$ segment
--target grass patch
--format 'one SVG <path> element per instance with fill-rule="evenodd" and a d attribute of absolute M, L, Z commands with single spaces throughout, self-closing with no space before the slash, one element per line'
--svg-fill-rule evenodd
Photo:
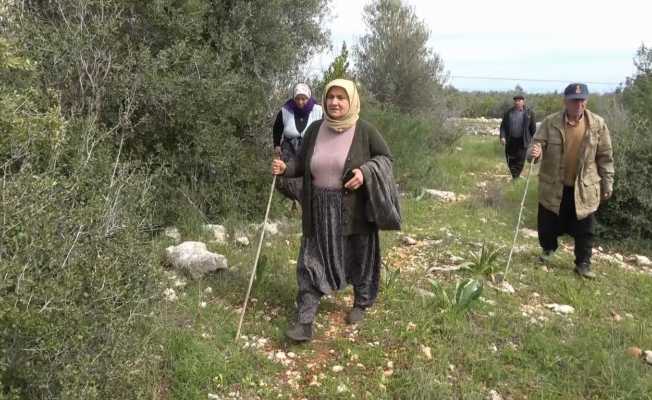
<path fill-rule="evenodd" d="M 456 151 L 439 159 L 440 173 L 427 182 L 429 186 L 468 195 L 464 201 L 445 204 L 406 196 L 403 206 L 405 225 L 402 233 L 386 232 L 381 235 L 385 263 L 379 300 L 360 327 L 346 326 L 343 319 L 353 300 L 350 288 L 322 302 L 316 326 L 316 341 L 306 345 L 292 345 L 285 340 L 282 333 L 294 316 L 295 277 L 294 270 L 299 244 L 299 220 L 293 220 L 285 234 L 270 238 L 253 293 L 255 300 L 247 312 L 244 335 L 268 338 L 268 345 L 256 351 L 233 342 L 237 321 L 237 310 L 243 298 L 254 249 L 231 245 L 214 248 L 228 255 L 234 270 L 188 286 L 179 303 L 168 305 L 164 321 L 166 379 L 170 382 L 169 398 L 205 399 L 209 392 L 228 398 L 230 393 L 239 398 L 484 399 L 492 389 L 509 399 L 649 399 L 652 392 L 651 367 L 624 354 L 629 345 L 652 350 L 652 315 L 652 278 L 646 274 L 630 272 L 596 258 L 594 267 L 600 278 L 594 282 L 579 281 L 572 272 L 572 254 L 562 252 L 558 262 L 545 270 L 537 263 L 538 247 L 536 239 L 520 237 L 509 280 L 517 292 L 511 295 L 492 289 L 486 279 L 482 296 L 464 312 L 452 310 L 439 295 L 428 296 L 433 280 L 450 293 L 460 281 L 472 277 L 483 279 L 481 273 L 463 269 L 444 272 L 431 267 L 458 266 L 476 256 L 484 243 L 498 250 L 491 260 L 497 273 L 504 269 L 525 182 L 512 183 L 501 176 L 506 174 L 501 151 L 494 139 L 465 137 Z M 526 203 L 525 226 L 536 226 L 536 180 L 532 180 Z M 575 313 L 565 316 L 553 313 L 545 305 L 551 303 L 573 305 Z M 482 201 L 483 191 L 480 182 L 502 194 L 493 205 Z M 287 365 L 267 359 L 270 352 L 294 353 L 293 362 Z M 415 246 L 403 246 L 401 236 L 406 233 L 418 240 Z M 206 301 L 205 286 L 211 286 L 214 292 Z M 197 305 L 208 301 L 206 309 Z M 623 317 L 616 322 L 614 313 Z"/>

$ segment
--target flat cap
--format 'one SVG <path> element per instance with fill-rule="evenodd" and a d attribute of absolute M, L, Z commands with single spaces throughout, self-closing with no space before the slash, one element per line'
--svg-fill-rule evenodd
<path fill-rule="evenodd" d="M 581 100 L 585 100 L 589 97 L 589 93 L 587 85 L 582 83 L 573 83 L 568 85 L 564 91 L 564 95 L 566 99 L 571 100 L 579 99 Z"/>

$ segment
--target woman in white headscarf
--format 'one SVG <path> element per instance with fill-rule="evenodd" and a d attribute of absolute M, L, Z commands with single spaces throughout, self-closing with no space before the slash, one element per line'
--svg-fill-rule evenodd
<path fill-rule="evenodd" d="M 337 78 L 325 87 L 323 102 L 326 112 L 324 119 L 316 122 L 307 129 L 302 149 L 297 158 L 288 161 L 274 160 L 272 164 L 272 174 L 290 177 L 303 177 L 302 216 L 303 238 L 297 266 L 298 294 L 297 298 L 298 316 L 296 323 L 285 334 L 294 341 L 308 341 L 312 339 L 312 326 L 322 296 L 345 288 L 349 283 L 354 287 L 354 303 L 346 321 L 354 325 L 364 318 L 365 310 L 373 304 L 378 294 L 381 261 L 378 232 L 380 219 L 370 219 L 367 209 L 370 189 L 382 186 L 374 183 L 379 164 L 386 166 L 387 175 L 391 175 L 391 157 L 388 147 L 377 129 L 367 122 L 359 119 L 360 101 L 357 88 L 352 81 Z"/>
<path fill-rule="evenodd" d="M 323 115 L 323 109 L 312 96 L 310 86 L 300 83 L 295 86 L 293 93 L 293 97 L 286 102 L 278 113 L 273 128 L 273 139 L 275 152 L 279 157 L 286 162 L 293 158 L 295 158 L 300 150 L 304 135 L 308 127 L 315 121 L 322 119 Z M 277 184 L 277 188 L 283 195 L 292 200 L 300 202 L 302 190 L 302 180 L 299 178 L 279 178 Z"/>

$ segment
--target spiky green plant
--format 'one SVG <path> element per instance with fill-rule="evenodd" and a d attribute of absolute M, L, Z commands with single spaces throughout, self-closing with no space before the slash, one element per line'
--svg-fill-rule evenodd
<path fill-rule="evenodd" d="M 483 243 L 481 248 L 477 251 L 471 251 L 470 253 L 471 261 L 465 267 L 476 273 L 489 276 L 493 276 L 497 265 L 497 259 L 504 247 L 499 247 L 489 244 Z"/>
<path fill-rule="evenodd" d="M 447 309 L 458 311 L 465 311 L 479 298 L 483 290 L 483 285 L 482 281 L 476 279 L 468 278 L 461 281 L 458 281 L 451 297 L 439 282 L 433 280 L 431 284 L 433 288 L 433 292 L 439 295 L 443 300 Z"/>

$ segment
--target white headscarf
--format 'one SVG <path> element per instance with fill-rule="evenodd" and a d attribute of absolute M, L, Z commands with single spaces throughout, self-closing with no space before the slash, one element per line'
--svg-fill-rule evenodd
<path fill-rule="evenodd" d="M 302 83 L 300 83 L 295 86 L 293 98 L 295 98 L 299 95 L 303 95 L 307 97 L 307 98 L 311 98 L 311 91 L 310 87 L 306 84 Z"/>

